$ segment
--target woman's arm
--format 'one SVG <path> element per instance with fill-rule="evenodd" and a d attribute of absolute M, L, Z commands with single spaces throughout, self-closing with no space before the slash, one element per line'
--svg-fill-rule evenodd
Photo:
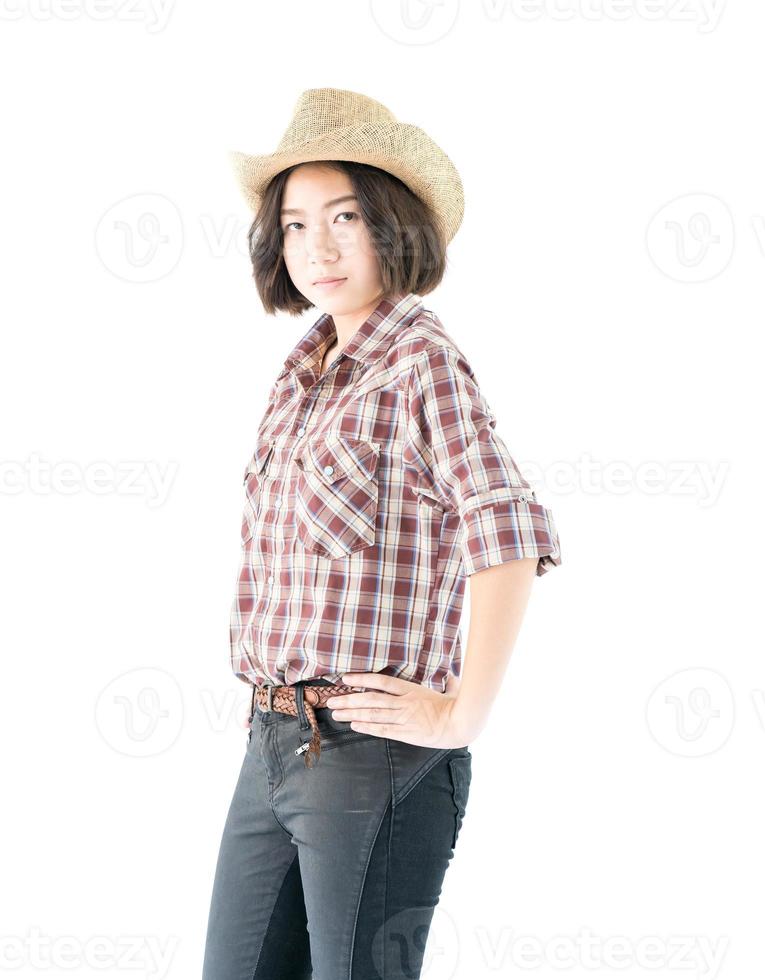
<path fill-rule="evenodd" d="M 509 659 L 517 639 L 536 575 L 538 557 L 529 557 L 509 561 L 486 568 L 470 576 L 470 624 L 459 686 L 451 714 L 451 724 L 461 735 L 467 745 L 482 731 L 488 719 L 493 701 L 499 691 Z"/>
<path fill-rule="evenodd" d="M 460 679 L 450 676 L 444 693 L 436 692 L 418 683 L 379 673 L 350 672 L 342 675 L 343 684 L 368 688 L 362 693 L 338 695 L 325 702 L 333 709 L 332 717 L 351 722 L 352 729 L 421 745 L 448 748 L 469 745 L 483 729 L 498 691 L 526 609 L 539 558 L 535 556 L 511 560 L 484 568 L 470 576 L 471 615 L 467 648 Z"/>

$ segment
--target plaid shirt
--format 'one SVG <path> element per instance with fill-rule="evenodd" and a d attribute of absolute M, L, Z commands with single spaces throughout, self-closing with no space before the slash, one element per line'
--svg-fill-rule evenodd
<path fill-rule="evenodd" d="M 283 684 L 320 677 L 337 682 L 345 671 L 379 671 L 444 691 L 449 670 L 459 676 L 462 660 L 460 625 L 465 577 L 489 566 L 524 557 L 538 557 L 537 576 L 561 563 L 558 537 L 551 511 L 543 506 L 509 454 L 467 360 L 419 295 L 412 293 L 382 300 L 321 377 L 319 373 L 323 354 L 336 337 L 331 315 L 322 314 L 289 355 L 272 388 L 244 476 L 241 565 L 230 621 L 230 657 L 235 675 L 245 682 Z"/>

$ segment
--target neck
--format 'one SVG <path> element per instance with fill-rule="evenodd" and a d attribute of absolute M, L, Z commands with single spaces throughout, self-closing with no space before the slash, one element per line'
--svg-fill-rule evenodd
<path fill-rule="evenodd" d="M 343 348 L 376 308 L 383 297 L 382 292 L 363 308 L 344 314 L 332 314 L 332 319 L 335 329 L 337 347 Z"/>

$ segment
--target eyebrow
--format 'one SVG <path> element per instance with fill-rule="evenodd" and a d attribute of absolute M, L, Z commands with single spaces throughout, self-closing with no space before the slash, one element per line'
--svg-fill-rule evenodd
<path fill-rule="evenodd" d="M 334 205 L 344 202 L 344 201 L 357 200 L 356 195 L 351 194 L 327 201 L 322 207 L 323 211 Z M 291 209 L 281 208 L 281 215 L 292 214 L 304 214 L 303 210 L 294 208 Z"/>

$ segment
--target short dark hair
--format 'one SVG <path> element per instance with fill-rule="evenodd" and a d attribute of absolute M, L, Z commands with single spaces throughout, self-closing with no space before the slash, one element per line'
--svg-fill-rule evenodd
<path fill-rule="evenodd" d="M 349 161 L 325 160 L 314 162 L 345 172 L 353 185 L 363 220 L 376 250 L 384 296 L 414 292 L 423 296 L 437 287 L 446 272 L 446 245 L 430 208 L 397 177 L 377 167 Z M 259 210 L 248 232 L 248 243 L 254 279 L 265 311 L 270 314 L 283 311 L 296 316 L 314 306 L 293 284 L 284 262 L 281 211 L 284 186 L 289 175 L 301 164 L 297 164 L 276 174 L 265 189 Z"/>

